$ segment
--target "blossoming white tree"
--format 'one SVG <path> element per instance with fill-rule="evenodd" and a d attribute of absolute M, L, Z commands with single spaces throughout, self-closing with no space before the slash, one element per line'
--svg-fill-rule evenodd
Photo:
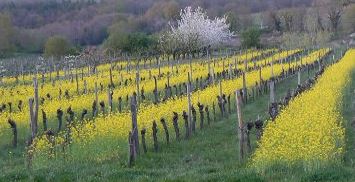
<path fill-rule="evenodd" d="M 180 14 L 180 18 L 177 22 L 176 26 L 170 25 L 171 30 L 168 32 L 167 36 L 165 35 L 166 40 L 174 40 L 175 49 L 179 49 L 179 52 L 183 53 L 187 53 L 198 52 L 207 47 L 211 47 L 214 48 L 224 43 L 229 40 L 235 34 L 229 30 L 229 25 L 227 22 L 227 17 L 217 17 L 213 19 L 210 19 L 202 8 L 199 7 L 194 10 L 190 7 L 186 7 L 185 9 L 181 10 Z"/>

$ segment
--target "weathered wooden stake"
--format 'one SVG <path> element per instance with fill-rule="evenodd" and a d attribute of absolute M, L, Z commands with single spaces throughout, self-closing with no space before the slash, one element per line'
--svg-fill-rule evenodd
<path fill-rule="evenodd" d="M 210 119 L 211 121 L 209 110 L 207 105 L 205 108 L 205 109 L 207 120 L 208 125 L 210 125 Z"/>
<path fill-rule="evenodd" d="M 157 79 L 154 75 L 153 79 L 154 78 L 155 87 L 153 93 L 154 91 L 154 101 L 155 99 L 154 103 L 157 104 L 159 103 L 158 92 L 157 83 Z"/>
<path fill-rule="evenodd" d="M 169 133 L 166 122 L 164 118 L 160 118 L 162 119 L 160 120 L 163 126 L 163 127 L 165 134 L 166 138 L 166 142 L 169 146 L 169 140 L 170 142 L 169 137 Z"/>
<path fill-rule="evenodd" d="M 48 131 L 47 130 L 47 117 L 45 112 L 42 108 L 41 112 L 42 111 L 43 127 L 44 132 Z"/>
<path fill-rule="evenodd" d="M 190 85 L 191 87 L 190 76 L 189 78 L 189 82 L 187 84 L 187 88 L 188 104 L 188 123 L 190 124 L 189 129 L 189 136 L 191 136 L 192 132 L 192 113 L 191 108 L 192 110 L 191 95 L 191 89 Z"/>
<path fill-rule="evenodd" d="M 237 70 L 238 56 L 236 56 L 236 58 L 234 60 L 234 69 Z"/>
<path fill-rule="evenodd" d="M 212 75 L 211 73 L 212 79 L 212 83 L 215 84 L 214 70 L 214 68 L 212 68 Z"/>
<path fill-rule="evenodd" d="M 255 120 L 256 135 L 257 140 L 260 140 L 262 135 L 263 127 L 263 122 L 260 118 L 260 117 L 259 115 L 256 121 Z"/>
<path fill-rule="evenodd" d="M 132 136 L 134 141 L 135 149 L 135 153 L 138 154 L 139 154 L 139 140 L 138 131 L 137 116 L 137 103 L 136 96 L 131 96 L 131 108 L 132 124 Z"/>
<path fill-rule="evenodd" d="M 298 84 L 300 87 L 301 83 L 301 72 L 299 68 L 298 73 Z"/>
<path fill-rule="evenodd" d="M 232 79 L 232 66 L 233 65 L 229 64 L 229 72 L 228 70 L 229 74 L 229 79 Z"/>
<path fill-rule="evenodd" d="M 274 75 L 273 64 L 274 60 L 274 56 L 272 56 L 271 67 L 271 76 L 273 79 Z"/>
<path fill-rule="evenodd" d="M 140 79 L 139 68 L 136 73 L 136 90 L 138 97 L 136 97 L 137 106 L 137 110 L 138 110 L 140 101 L 140 96 L 139 98 L 140 94 L 140 89 L 139 85 Z"/>
<path fill-rule="evenodd" d="M 213 111 L 213 118 L 215 123 L 216 119 L 216 113 L 215 104 L 214 101 L 212 106 L 214 107 L 212 107 Z"/>
<path fill-rule="evenodd" d="M 244 122 L 243 122 L 241 110 L 242 100 L 240 93 L 241 92 L 237 90 L 236 93 L 236 104 L 237 108 L 238 124 L 239 132 L 236 133 L 239 133 L 239 154 L 240 160 L 243 160 L 244 156 Z"/>
<path fill-rule="evenodd" d="M 31 135 L 31 139 L 30 143 L 32 143 L 33 139 L 36 137 L 38 129 L 38 111 L 39 107 L 38 96 L 38 87 L 37 78 L 35 77 L 33 78 L 34 90 L 34 98 L 30 98 L 29 101 L 30 119 Z"/>
<path fill-rule="evenodd" d="M 197 117 L 197 116 L 195 108 L 192 106 L 191 107 L 192 117 L 191 128 L 192 132 L 195 132 Z"/>
<path fill-rule="evenodd" d="M 247 57 L 244 61 L 244 71 L 246 72 L 248 70 L 247 59 Z"/>
<path fill-rule="evenodd" d="M 159 147 L 158 146 L 158 142 L 157 133 L 158 131 L 156 121 L 153 121 L 152 132 L 154 147 L 154 151 L 157 152 L 158 152 Z"/>
<path fill-rule="evenodd" d="M 58 109 L 57 112 L 58 126 L 57 134 L 58 133 L 61 131 L 62 125 L 62 123 L 63 119 L 62 121 L 63 115 L 63 111 L 60 109 Z"/>
<path fill-rule="evenodd" d="M 79 95 L 79 84 L 78 77 L 77 68 L 76 70 L 75 77 L 76 83 L 76 87 L 77 95 Z"/>
<path fill-rule="evenodd" d="M 95 102 L 96 106 L 95 107 L 96 109 L 94 113 L 93 112 L 93 116 L 97 116 L 98 112 L 98 103 L 99 105 L 98 98 L 98 86 L 96 81 L 95 84 Z"/>
<path fill-rule="evenodd" d="M 11 119 L 8 119 L 8 124 L 9 122 L 11 129 L 12 127 L 13 137 L 12 144 L 15 149 L 17 146 L 17 137 L 18 139 L 17 131 L 17 127 L 16 122 Z"/>
<path fill-rule="evenodd" d="M 178 123 L 178 114 L 175 112 L 173 112 L 173 116 L 174 114 L 173 119 L 173 124 L 176 136 L 176 140 L 180 140 L 180 135 Z"/>
<path fill-rule="evenodd" d="M 246 78 L 245 73 L 244 71 L 242 75 L 243 79 L 243 99 L 244 103 L 247 103 L 247 98 L 248 96 L 246 84 Z"/>
<path fill-rule="evenodd" d="M 118 100 L 118 109 L 119 113 L 122 113 L 122 97 L 119 97 Z"/>
<path fill-rule="evenodd" d="M 199 103 L 198 104 L 200 116 L 200 129 L 203 129 L 204 125 L 204 105 Z"/>
<path fill-rule="evenodd" d="M 146 153 L 147 153 L 146 139 L 145 138 L 146 130 L 144 127 L 141 131 L 142 142 L 143 152 Z"/>
<path fill-rule="evenodd" d="M 185 128 L 185 139 L 188 139 L 189 137 L 190 132 L 189 127 L 188 115 L 187 114 L 184 110 L 182 115 L 184 120 Z"/>
<path fill-rule="evenodd" d="M 250 136 L 251 129 L 253 128 L 254 124 L 253 122 L 248 122 L 246 128 L 246 136 L 245 134 L 246 138 L 246 140 L 247 152 L 245 153 L 250 154 L 251 150 L 252 151 L 251 147 Z"/>
<path fill-rule="evenodd" d="M 159 57 L 157 57 L 158 67 L 158 74 L 159 72 L 158 77 L 162 76 L 161 75 L 161 70 L 160 65 L 160 61 Z"/>
<path fill-rule="evenodd" d="M 114 87 L 113 79 L 112 72 L 112 66 L 109 71 L 110 77 L 110 87 Z"/>
<path fill-rule="evenodd" d="M 270 90 L 270 101 L 271 105 L 273 103 L 275 103 L 275 84 L 273 79 L 269 82 Z"/>
<path fill-rule="evenodd" d="M 113 93 L 110 88 L 109 86 L 107 94 L 108 98 L 109 111 L 112 112 L 113 110 L 113 98 L 112 100 L 113 96 Z"/>
<path fill-rule="evenodd" d="M 131 131 L 129 131 L 128 140 L 129 150 L 129 154 L 128 167 L 132 167 L 134 163 L 136 156 L 135 150 L 135 146 L 133 136 Z"/>
<path fill-rule="evenodd" d="M 34 104 L 35 102 L 34 119 L 36 121 L 34 121 L 36 125 L 36 134 L 37 132 L 37 126 L 38 120 L 39 104 L 39 99 L 38 84 L 36 76 L 33 80 L 34 84 Z"/>
<path fill-rule="evenodd" d="M 82 93 L 87 94 L 87 82 L 88 81 L 84 80 L 84 92 Z"/>

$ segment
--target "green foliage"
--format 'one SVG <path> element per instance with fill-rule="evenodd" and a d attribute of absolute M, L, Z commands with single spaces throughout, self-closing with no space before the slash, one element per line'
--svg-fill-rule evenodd
<path fill-rule="evenodd" d="M 344 32 L 350 33 L 354 33 L 355 29 L 355 4 L 354 4 L 347 6 L 344 12 L 343 20 L 342 21 L 344 30 L 346 31 Z"/>
<path fill-rule="evenodd" d="M 5 14 L 1 14 L 0 12 L 0 57 L 4 57 L 7 56 L 15 51 L 14 38 L 14 29 L 12 25 L 10 16 Z"/>
<path fill-rule="evenodd" d="M 65 55 L 72 53 L 73 53 L 73 50 L 70 45 L 68 41 L 64 38 L 60 36 L 53 36 L 48 39 L 45 45 L 44 55 L 47 57 L 53 56 L 54 57 L 58 58 Z"/>
<path fill-rule="evenodd" d="M 133 53 L 137 53 L 139 54 L 143 52 L 150 51 L 152 47 L 156 44 L 156 38 L 147 34 L 139 32 L 132 33 L 120 32 L 115 32 L 110 34 L 109 38 L 107 39 L 105 43 L 105 47 L 114 50 L 119 50 L 133 54 Z"/>
<path fill-rule="evenodd" d="M 237 17 L 236 13 L 230 11 L 226 14 L 227 18 L 227 22 L 230 26 L 230 31 L 237 32 L 239 32 L 241 28 L 241 26 L 239 18 Z"/>
<path fill-rule="evenodd" d="M 241 36 L 242 38 L 242 46 L 246 48 L 256 47 L 260 47 L 260 40 L 261 32 L 258 28 L 252 27 L 242 32 Z"/>

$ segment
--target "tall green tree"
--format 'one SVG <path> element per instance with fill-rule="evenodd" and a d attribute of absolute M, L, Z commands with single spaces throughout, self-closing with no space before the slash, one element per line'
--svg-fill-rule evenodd
<path fill-rule="evenodd" d="M 231 31 L 234 32 L 239 32 L 241 30 L 241 26 L 240 21 L 237 14 L 231 11 L 230 11 L 226 13 L 227 19 L 227 23 L 229 24 L 230 28 Z"/>
<path fill-rule="evenodd" d="M 52 56 L 58 58 L 62 56 L 64 56 L 72 52 L 72 50 L 69 42 L 64 38 L 60 36 L 55 36 L 48 38 L 48 39 L 46 43 L 45 42 L 44 53 L 45 57 L 50 57 Z"/>
<path fill-rule="evenodd" d="M 257 47 L 257 48 L 261 46 L 260 44 L 260 40 L 261 32 L 258 28 L 254 27 L 252 27 L 242 32 L 241 36 L 242 38 L 242 46 L 246 48 Z"/>
<path fill-rule="evenodd" d="M 15 51 L 14 38 L 14 30 L 13 26 L 11 22 L 11 19 L 9 15 L 3 14 L 0 13 L 0 57 L 4 57 L 10 54 Z"/>
<path fill-rule="evenodd" d="M 156 39 L 152 36 L 139 32 L 130 33 L 122 32 L 112 32 L 109 37 L 106 41 L 105 43 L 105 47 L 114 50 L 118 51 L 119 50 L 123 52 L 127 52 L 131 54 L 138 54 L 149 51 L 154 44 L 156 44 Z"/>
<path fill-rule="evenodd" d="M 352 4 L 350 5 L 345 9 L 342 23 L 345 31 L 348 33 L 354 33 L 355 31 L 355 4 Z"/>

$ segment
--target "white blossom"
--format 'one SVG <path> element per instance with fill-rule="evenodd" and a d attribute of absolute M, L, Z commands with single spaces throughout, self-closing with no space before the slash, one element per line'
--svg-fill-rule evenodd
<path fill-rule="evenodd" d="M 177 26 L 170 25 L 171 30 L 169 33 L 172 39 L 176 41 L 180 48 L 184 50 L 189 52 L 202 49 L 202 48 L 210 46 L 212 47 L 216 47 L 228 41 L 235 34 L 229 30 L 229 25 L 226 20 L 227 20 L 227 16 L 221 17 L 222 18 L 217 17 L 213 20 L 208 17 L 206 13 L 203 9 L 199 7 L 194 10 L 190 7 L 186 7 L 185 9 L 181 10 L 180 15 L 181 19 L 177 21 Z"/>

